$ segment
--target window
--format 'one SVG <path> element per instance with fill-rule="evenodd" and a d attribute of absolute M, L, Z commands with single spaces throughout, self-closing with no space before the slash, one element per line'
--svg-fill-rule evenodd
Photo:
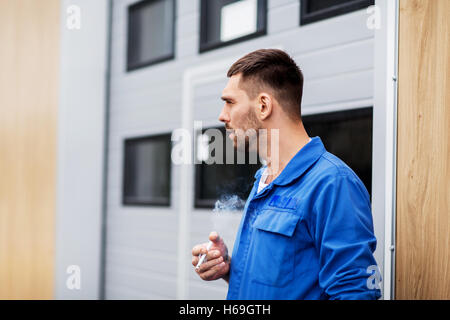
<path fill-rule="evenodd" d="M 200 52 L 202 52 L 235 43 L 266 34 L 267 7 L 266 0 L 201 0 L 201 19 L 200 42 Z"/>
<path fill-rule="evenodd" d="M 372 171 L 372 107 L 304 116 L 302 117 L 305 128 L 311 137 L 320 136 L 327 150 L 341 159 L 358 175 L 371 195 Z M 262 165 L 258 158 L 256 164 L 249 164 L 250 154 L 246 154 L 246 164 L 237 164 L 235 152 L 234 157 L 234 164 L 226 164 L 226 151 L 222 156 L 223 164 L 207 164 L 203 162 L 195 165 L 196 169 L 195 188 L 195 208 L 214 208 L 216 201 L 236 195 L 242 200 L 246 201 L 254 182 L 254 174 Z M 233 143 L 226 137 L 224 128 L 219 128 L 224 137 L 223 145 L 225 151 L 230 149 L 225 145 Z M 210 147 L 214 140 L 209 134 L 208 141 Z M 203 135 L 208 135 L 208 131 L 203 130 Z M 209 147 L 208 153 L 214 154 Z M 197 155 L 199 148 L 197 142 Z"/>
<path fill-rule="evenodd" d="M 301 0 L 300 12 L 301 19 L 300 24 L 302 25 L 332 17 L 367 7 L 374 4 L 374 0 Z"/>
<path fill-rule="evenodd" d="M 132 5 L 128 9 L 128 38 L 127 69 L 128 71 L 174 58 L 175 6 L 175 0 L 145 0 Z"/>
<path fill-rule="evenodd" d="M 124 145 L 124 164 L 123 187 L 123 204 L 144 205 L 153 205 L 170 206 L 170 200 L 171 161 L 171 135 L 168 134 L 154 136 L 129 139 L 125 140 Z"/>
<path fill-rule="evenodd" d="M 302 117 L 304 125 L 310 137 L 316 136 L 320 136 L 327 150 L 341 159 L 356 173 L 365 185 L 370 195 L 371 194 L 372 172 L 372 115 L 373 109 L 370 107 L 361 109 L 342 111 L 312 115 Z"/>
<path fill-rule="evenodd" d="M 238 164 L 238 152 L 236 151 L 228 155 L 226 151 L 234 150 L 233 143 L 225 134 L 225 128 L 215 128 L 220 131 L 224 140 L 216 142 L 222 144 L 224 152 L 221 154 L 216 154 L 212 146 L 215 140 L 214 136 L 208 133 L 210 130 L 202 130 L 203 137 L 207 137 L 206 145 L 207 153 L 206 157 L 198 157 L 199 149 L 198 137 L 196 146 L 197 154 L 197 159 L 204 160 L 201 164 L 195 164 L 196 175 L 195 182 L 195 199 L 194 204 L 196 208 L 214 208 L 215 204 L 217 200 L 222 200 L 236 196 L 243 200 L 242 202 L 233 202 L 236 206 L 235 209 L 240 210 L 242 209 L 254 183 L 254 176 L 256 172 L 262 165 L 255 153 L 249 154 L 240 153 L 241 156 L 245 157 L 245 164 Z M 209 164 L 205 163 L 208 154 L 222 159 L 222 163 Z M 232 162 L 234 164 L 227 164 L 228 157 L 228 163 Z"/>

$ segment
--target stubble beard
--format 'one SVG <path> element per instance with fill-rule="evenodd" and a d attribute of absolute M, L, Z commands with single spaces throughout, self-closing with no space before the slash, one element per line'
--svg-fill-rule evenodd
<path fill-rule="evenodd" d="M 233 142 L 234 150 L 245 152 L 258 152 L 258 143 L 260 134 L 260 130 L 262 127 L 253 110 L 249 112 L 246 116 L 246 125 L 242 128 L 238 128 L 234 129 L 225 124 L 225 126 L 228 138 L 229 138 L 229 133 L 234 132 Z M 239 134 L 244 135 L 244 139 L 238 137 Z M 249 131 L 252 134 L 250 135 L 244 134 Z"/>

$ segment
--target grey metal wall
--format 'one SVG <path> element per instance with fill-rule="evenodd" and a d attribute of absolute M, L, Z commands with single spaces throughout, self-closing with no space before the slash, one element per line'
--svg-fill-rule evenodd
<path fill-rule="evenodd" d="M 57 198 L 55 256 L 55 299 L 99 299 L 101 251 L 102 191 L 104 157 L 106 77 L 107 67 L 108 0 L 61 0 L 61 49 L 60 72 L 60 96 L 58 120 L 58 145 Z M 78 266 L 81 272 L 80 276 L 81 284 L 80 289 L 71 289 L 65 284 L 71 274 L 67 272 L 67 268 L 73 265 Z M 66 20 L 71 17 L 67 10 L 72 4 L 80 8 L 80 29 L 68 29 Z"/>
<path fill-rule="evenodd" d="M 121 202 L 123 155 L 123 139 L 130 137 L 169 132 L 181 126 L 181 115 L 183 75 L 188 68 L 209 64 L 232 57 L 239 57 L 258 48 L 278 47 L 285 50 L 295 58 L 305 75 L 303 114 L 308 114 L 369 106 L 373 106 L 373 69 L 374 31 L 366 27 L 367 14 L 365 9 L 305 26 L 299 27 L 299 0 L 268 0 L 268 35 L 200 54 L 198 53 L 200 0 L 177 0 L 175 59 L 131 72 L 126 72 L 126 58 L 127 6 L 136 0 L 113 0 L 112 55 L 108 187 L 105 294 L 108 299 L 168 299 L 180 298 L 203 299 L 221 299 L 225 297 L 227 288 L 224 281 L 202 282 L 189 265 L 189 275 L 186 279 L 180 278 L 177 272 L 177 265 L 181 260 L 177 258 L 178 230 L 178 210 L 182 206 L 180 194 L 187 190 L 179 190 L 180 169 L 172 165 L 172 204 L 170 208 L 122 206 Z M 222 106 L 220 94 L 227 80 L 224 72 L 220 80 L 194 87 L 194 120 L 204 120 L 205 125 L 219 125 L 217 118 Z M 214 225 L 210 210 L 192 210 L 189 217 L 190 227 L 186 241 L 191 248 L 195 243 L 205 242 Z M 223 235 L 231 250 L 240 215 L 233 215 L 225 222 L 226 230 Z M 180 280 L 188 289 L 188 296 L 176 295 Z M 376 257 L 382 268 L 382 253 L 377 249 Z M 185 260 L 190 261 L 188 251 Z"/>

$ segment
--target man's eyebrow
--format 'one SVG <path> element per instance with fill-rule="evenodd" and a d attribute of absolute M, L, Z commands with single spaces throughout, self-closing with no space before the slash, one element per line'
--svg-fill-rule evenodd
<path fill-rule="evenodd" d="M 221 99 L 225 101 L 234 101 L 234 99 L 228 96 L 222 96 Z"/>

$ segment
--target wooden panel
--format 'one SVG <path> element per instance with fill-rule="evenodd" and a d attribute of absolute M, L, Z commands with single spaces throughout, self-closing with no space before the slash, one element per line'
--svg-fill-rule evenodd
<path fill-rule="evenodd" d="M 450 299 L 450 214 L 449 210 L 450 192 L 450 149 L 449 145 L 450 137 L 450 37 L 450 0 L 400 0 L 399 53 L 399 95 L 398 118 L 397 211 L 396 299 Z"/>
<path fill-rule="evenodd" d="M 0 299 L 49 299 L 53 297 L 54 231 L 55 189 L 56 122 L 58 98 L 57 94 L 59 50 L 59 0 L 1 0 L 0 8 L 0 153 Z"/>

